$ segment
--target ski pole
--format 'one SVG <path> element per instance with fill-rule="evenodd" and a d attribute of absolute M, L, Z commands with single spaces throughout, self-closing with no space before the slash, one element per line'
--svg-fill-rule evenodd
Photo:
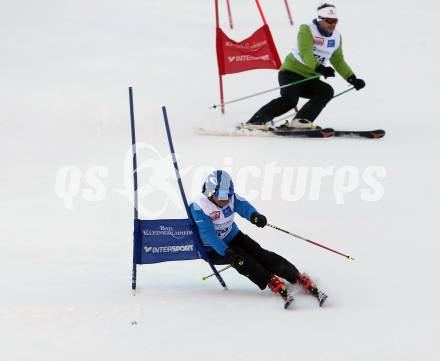
<path fill-rule="evenodd" d="M 303 237 L 290 232 L 280 228 L 276 226 L 271 224 L 267 224 L 267 226 L 283 232 L 300 239 L 320 247 L 345 257 L 346 258 L 350 260 L 355 260 L 351 256 L 343 254 L 344 253 L 339 252 L 328 247 L 311 240 L 307 239 Z"/>
<path fill-rule="evenodd" d="M 243 97 L 232 100 L 225 102 L 222 104 L 215 104 L 211 107 L 207 109 L 215 109 L 220 106 L 222 105 L 226 105 L 230 104 L 247 99 L 260 95 L 273 91 L 284 88 L 290 86 L 296 85 L 313 79 L 319 78 L 321 75 L 319 74 L 314 76 L 310 77 L 297 81 L 281 86 L 267 90 L 256 93 Z"/>
<path fill-rule="evenodd" d="M 332 97 L 335 98 L 348 92 L 356 88 L 354 87 L 352 87 L 348 89 L 337 94 Z"/>
<path fill-rule="evenodd" d="M 233 23 L 231 10 L 230 6 L 230 2 L 231 1 L 227 0 L 227 7 L 228 17 L 229 21 L 230 29 L 233 29 Z"/>
<path fill-rule="evenodd" d="M 290 24 L 293 25 L 293 21 L 290 9 L 288 2 L 288 0 L 284 0 L 288 16 Z"/>
<path fill-rule="evenodd" d="M 348 92 L 354 89 L 354 87 L 352 87 L 333 96 L 333 98 L 335 98 Z M 277 120 L 277 123 L 287 119 L 291 117 L 295 116 L 295 114 L 289 114 Z M 298 114 L 298 108 L 296 107 L 294 109 L 296 114 L 297 112 Z"/>
<path fill-rule="evenodd" d="M 229 265 L 219 270 L 218 269 L 218 273 L 220 273 L 232 267 L 233 266 Z M 206 275 L 208 276 L 203 276 L 202 278 L 202 282 L 203 281 L 215 275 L 213 272 L 212 274 Z"/>

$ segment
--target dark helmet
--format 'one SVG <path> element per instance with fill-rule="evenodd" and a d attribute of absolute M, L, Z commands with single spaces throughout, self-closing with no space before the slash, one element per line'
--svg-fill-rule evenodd
<path fill-rule="evenodd" d="M 233 182 L 230 175 L 226 171 L 220 170 L 215 170 L 208 175 L 207 179 L 203 185 L 202 190 L 203 194 L 208 198 L 215 194 L 219 200 L 226 200 L 234 194 L 234 187 Z"/>

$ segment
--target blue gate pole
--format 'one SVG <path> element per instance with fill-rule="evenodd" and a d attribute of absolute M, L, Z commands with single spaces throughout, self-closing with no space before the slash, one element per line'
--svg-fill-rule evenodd
<path fill-rule="evenodd" d="M 137 171 L 137 162 L 136 147 L 135 124 L 134 113 L 133 96 L 133 92 L 132 87 L 129 87 L 129 96 L 130 114 L 131 128 L 132 150 L 133 175 L 134 193 L 134 228 L 138 224 L 135 222 L 138 218 L 138 194 Z M 132 279 L 132 292 L 134 296 L 136 292 L 137 267 L 136 260 L 136 252 L 135 237 L 133 237 L 133 256 Z"/>
<path fill-rule="evenodd" d="M 191 212 L 189 210 L 188 204 L 181 179 L 174 148 L 172 140 L 171 134 L 166 108 L 164 105 L 162 109 L 165 126 L 171 154 L 176 175 L 179 188 L 186 211 L 189 218 L 193 223 L 195 225 Z M 224 281 L 209 258 L 205 250 L 201 244 L 198 245 L 199 251 L 207 262 L 208 262 L 213 272 L 220 283 L 225 289 L 228 289 Z"/>

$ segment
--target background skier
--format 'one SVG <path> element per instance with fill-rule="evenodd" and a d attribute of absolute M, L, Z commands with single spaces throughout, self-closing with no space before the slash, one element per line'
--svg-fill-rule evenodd
<path fill-rule="evenodd" d="M 292 51 L 286 58 L 279 71 L 278 78 L 280 86 L 320 74 L 326 78 L 335 76 L 335 70 L 359 91 L 366 85 L 363 80 L 357 78 L 345 60 L 342 49 L 342 39 L 340 34 L 336 29 L 338 18 L 335 6 L 327 3 L 318 6 L 318 16 L 311 23 L 300 26 L 295 45 Z M 257 111 L 244 126 L 250 128 L 258 128 L 265 127 L 266 123 L 296 107 L 299 97 L 310 99 L 298 112 L 291 122 L 284 122 L 276 126 L 306 129 L 311 129 L 315 127 L 313 123 L 326 105 L 332 98 L 334 94 L 333 88 L 327 83 L 316 78 L 293 86 L 289 86 L 281 89 L 281 97 L 273 100 Z M 328 66 L 329 61 L 333 67 Z"/>

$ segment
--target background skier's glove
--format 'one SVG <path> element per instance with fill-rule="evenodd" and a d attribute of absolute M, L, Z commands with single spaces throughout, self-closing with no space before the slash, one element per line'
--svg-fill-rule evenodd
<path fill-rule="evenodd" d="M 244 261 L 232 248 L 228 248 L 225 253 L 225 257 L 226 257 L 228 262 L 235 268 L 240 267 L 244 265 Z"/>
<path fill-rule="evenodd" d="M 250 220 L 250 222 L 254 224 L 258 227 L 262 227 L 261 228 L 267 225 L 267 220 L 265 216 L 256 212 L 255 212 L 251 215 Z"/>
<path fill-rule="evenodd" d="M 320 64 L 316 67 L 315 71 L 323 75 L 325 78 L 330 77 L 334 77 L 335 75 L 335 70 L 331 67 L 324 66 L 321 64 Z"/>
<path fill-rule="evenodd" d="M 358 79 L 354 74 L 347 78 L 347 82 L 353 85 L 356 90 L 359 90 L 365 87 L 365 81 L 361 79 Z"/>

